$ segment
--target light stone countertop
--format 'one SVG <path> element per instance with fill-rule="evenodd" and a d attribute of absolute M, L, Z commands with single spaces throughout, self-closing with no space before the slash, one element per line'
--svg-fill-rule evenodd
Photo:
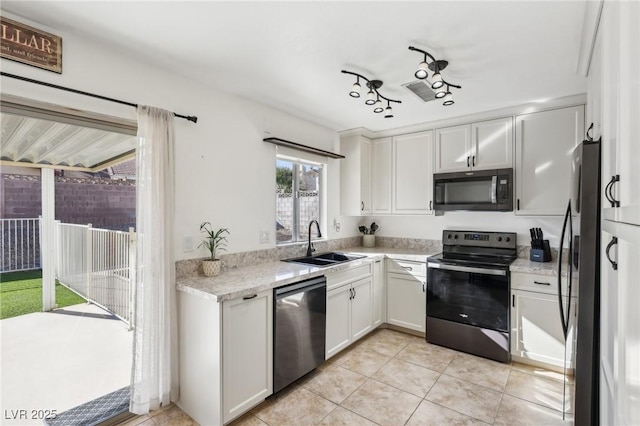
<path fill-rule="evenodd" d="M 294 283 L 303 280 L 354 267 L 385 257 L 397 260 L 402 260 L 426 262 L 426 257 L 438 253 L 439 251 L 377 247 L 371 248 L 355 247 L 340 251 L 349 254 L 362 254 L 368 257 L 328 267 L 317 267 L 282 261 L 273 262 L 237 268 L 227 271 L 216 277 L 191 277 L 178 279 L 176 283 L 177 290 L 207 299 L 220 302 L 250 295 L 263 291 Z"/>
<path fill-rule="evenodd" d="M 553 276 L 557 276 L 557 258 L 549 262 L 534 262 L 526 258 L 517 258 L 510 266 L 510 271 L 515 272 L 535 274 Z M 562 276 L 567 276 L 566 267 L 562 272 Z"/>

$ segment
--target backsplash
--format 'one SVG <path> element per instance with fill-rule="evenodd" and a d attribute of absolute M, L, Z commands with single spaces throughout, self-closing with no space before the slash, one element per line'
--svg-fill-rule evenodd
<path fill-rule="evenodd" d="M 274 262 L 285 259 L 304 256 L 308 245 L 301 243 L 267 249 L 227 254 L 220 256 L 222 262 L 221 269 L 223 271 L 245 266 Z M 376 236 L 376 247 L 421 251 L 432 253 L 441 251 L 442 245 L 440 240 L 434 240 L 407 238 L 386 237 Z M 362 246 L 362 236 L 314 242 L 316 252 L 341 251 Z M 176 262 L 176 279 L 203 275 L 201 263 L 204 258 L 181 260 Z M 530 246 L 518 246 L 518 257 L 528 259 Z M 556 261 L 558 253 L 557 248 L 552 248 L 552 261 Z M 569 255 L 566 248 L 563 252 L 565 257 Z"/>
<path fill-rule="evenodd" d="M 221 267 L 222 271 L 244 266 L 274 262 L 284 259 L 305 256 L 307 244 L 293 244 L 269 249 L 227 254 L 220 256 L 222 263 Z M 376 236 L 376 247 L 395 248 L 430 252 L 441 250 L 441 242 L 437 240 L 385 237 Z M 316 252 L 341 251 L 362 246 L 362 236 L 314 242 Z M 201 261 L 205 258 L 181 260 L 176 262 L 176 279 L 203 275 Z"/>

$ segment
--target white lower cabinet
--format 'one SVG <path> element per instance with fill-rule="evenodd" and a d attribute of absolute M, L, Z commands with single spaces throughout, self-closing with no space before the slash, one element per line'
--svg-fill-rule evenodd
<path fill-rule="evenodd" d="M 420 262 L 412 262 L 388 260 L 388 264 L 387 271 L 405 271 L 403 272 L 387 272 L 387 323 L 421 332 L 425 332 L 426 312 L 426 287 L 425 264 Z"/>
<path fill-rule="evenodd" d="M 272 394 L 272 378 L 273 352 L 272 345 L 273 291 L 266 291 L 256 295 L 224 302 L 222 316 L 223 324 L 223 401 L 224 423 L 228 422 L 242 414 Z"/>
<path fill-rule="evenodd" d="M 533 361 L 559 367 L 563 367 L 565 356 L 565 345 L 560 316 L 557 276 L 529 273 L 511 272 L 511 299 L 510 318 L 511 332 L 510 336 L 511 346 L 511 354 L 516 360 L 524 362 Z M 567 340 L 566 368 L 573 368 L 575 359 L 571 349 L 575 347 L 577 310 L 577 289 L 573 287 L 570 308 L 570 317 Z M 561 280 L 564 310 L 567 306 L 567 281 L 565 277 Z"/>
<path fill-rule="evenodd" d="M 559 303 L 557 295 L 518 290 L 512 290 L 511 323 L 511 354 L 525 360 L 531 360 L 561 367 L 565 356 L 565 344 L 559 312 Z M 575 334 L 576 298 L 572 297 L 570 309 L 573 320 L 570 325 L 567 341 L 568 341 L 566 357 L 568 369 L 573 367 L 571 350 Z M 566 307 L 566 297 L 564 301 Z"/>
<path fill-rule="evenodd" d="M 372 330 L 372 295 L 372 277 L 367 277 L 327 291 L 327 304 L 326 308 L 327 314 L 326 341 L 326 360 Z"/>

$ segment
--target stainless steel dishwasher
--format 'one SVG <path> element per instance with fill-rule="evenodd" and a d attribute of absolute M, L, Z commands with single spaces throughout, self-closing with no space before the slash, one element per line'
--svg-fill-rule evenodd
<path fill-rule="evenodd" d="M 322 276 L 274 289 L 274 328 L 273 332 L 274 344 L 273 392 L 276 393 L 314 369 L 325 361 L 326 307 L 326 278 Z"/>

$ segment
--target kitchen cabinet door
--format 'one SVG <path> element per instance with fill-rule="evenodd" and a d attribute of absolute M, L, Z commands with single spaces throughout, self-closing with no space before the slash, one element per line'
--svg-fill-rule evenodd
<path fill-rule="evenodd" d="M 372 313 L 373 317 L 372 318 L 374 328 L 386 322 L 386 287 L 382 260 L 376 260 L 372 265 L 373 298 Z"/>
<path fill-rule="evenodd" d="M 426 278 L 420 279 L 408 274 L 403 274 L 389 273 L 387 276 L 387 323 L 421 332 L 425 332 L 426 305 Z"/>
<path fill-rule="evenodd" d="M 333 289 L 327 292 L 326 316 L 326 360 L 346 347 L 351 343 L 351 333 L 350 329 L 351 317 L 351 284 Z"/>
<path fill-rule="evenodd" d="M 357 340 L 372 330 L 372 279 L 369 277 L 364 279 L 357 281 L 352 284 L 352 288 L 353 294 L 351 302 L 351 333 L 352 341 Z"/>
<path fill-rule="evenodd" d="M 273 382 L 272 376 L 273 360 L 272 332 L 273 306 L 272 291 L 266 291 L 251 297 L 240 298 L 223 302 L 222 315 L 223 343 L 222 347 L 223 359 L 223 415 L 225 424 L 248 410 L 271 394 Z"/>
<path fill-rule="evenodd" d="M 433 214 L 433 131 L 425 132 L 394 137 L 393 142 L 393 214 Z"/>
<path fill-rule="evenodd" d="M 471 165 L 471 125 L 464 125 L 438 129 L 435 132 L 435 172 L 439 173 L 463 171 L 469 170 Z"/>
<path fill-rule="evenodd" d="M 640 4 L 636 2 L 621 2 L 614 5 L 604 4 L 603 11 L 605 44 L 604 67 L 615 79 L 605 83 L 605 96 L 610 99 L 604 107 L 608 118 L 602 135 L 609 147 L 604 149 L 614 154 L 608 163 L 604 163 L 602 179 L 605 187 L 616 176 L 617 182 L 611 185 L 610 193 L 617 202 L 613 206 L 603 198 L 604 218 L 632 224 L 640 225 L 640 169 L 640 98 L 640 59 L 638 53 L 640 49 L 640 27 L 637 22 L 640 18 Z M 613 72 L 607 69 L 614 68 Z M 606 110 L 611 107 L 611 112 Z"/>
<path fill-rule="evenodd" d="M 368 215 L 372 213 L 371 172 L 371 140 L 361 135 L 350 135 L 341 137 L 341 154 L 345 156 L 345 159 L 340 160 L 340 202 L 341 214 L 349 216 Z"/>
<path fill-rule="evenodd" d="M 511 168 L 513 163 L 513 117 L 507 117 L 498 119 L 474 123 L 471 126 L 471 168 L 475 170 L 479 170 L 507 168 Z"/>
<path fill-rule="evenodd" d="M 516 187 L 516 215 L 563 215 L 570 195 L 571 164 L 573 149 L 585 138 L 584 113 L 584 105 L 570 107 L 516 116 L 516 165 L 515 169 Z"/>
<path fill-rule="evenodd" d="M 391 195 L 392 165 L 392 138 L 383 138 L 377 139 L 371 141 L 372 159 L 371 176 L 372 210 L 372 214 L 391 214 Z"/>
<path fill-rule="evenodd" d="M 603 250 L 601 280 L 601 376 L 604 380 L 601 403 L 611 403 L 601 411 L 615 421 L 610 424 L 640 424 L 640 407 L 637 402 L 640 397 L 640 319 L 638 304 L 640 298 L 640 287 L 637 280 L 640 272 L 640 226 L 608 221 L 604 219 L 602 237 Z"/>
<path fill-rule="evenodd" d="M 561 322 L 558 312 L 558 296 L 556 295 L 517 290 L 512 290 L 511 325 L 511 354 L 526 360 L 532 360 L 562 367 L 564 357 L 565 345 Z M 572 368 L 574 364 L 572 350 L 575 337 L 576 298 L 571 297 L 571 316 L 570 327 L 567 339 L 567 367 Z"/>

